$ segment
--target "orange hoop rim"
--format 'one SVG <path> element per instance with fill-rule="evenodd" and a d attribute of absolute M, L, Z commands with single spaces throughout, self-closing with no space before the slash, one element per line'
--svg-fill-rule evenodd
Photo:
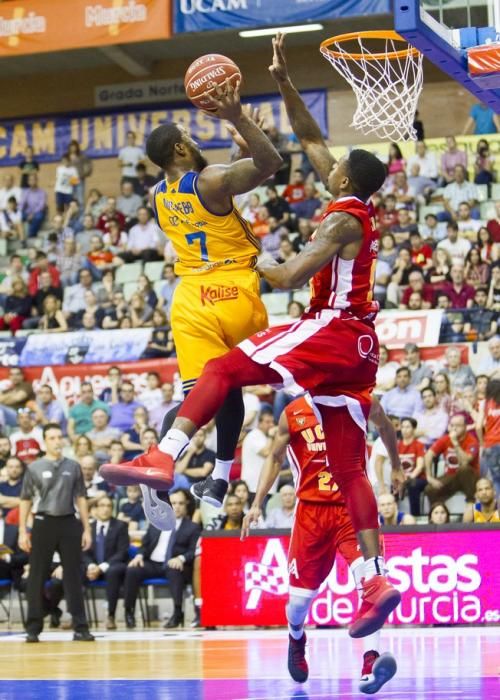
<path fill-rule="evenodd" d="M 405 42 L 407 41 L 396 32 L 391 30 L 374 30 L 370 31 L 362 31 L 343 34 L 334 36 L 323 41 L 320 45 L 320 49 L 321 53 L 340 59 L 360 61 L 360 60 L 373 61 L 386 59 L 393 60 L 419 55 L 419 50 L 409 44 L 407 48 L 397 51 L 374 53 L 350 53 L 333 50 L 329 47 L 334 43 L 341 43 L 356 39 L 387 39 L 395 41 Z"/>

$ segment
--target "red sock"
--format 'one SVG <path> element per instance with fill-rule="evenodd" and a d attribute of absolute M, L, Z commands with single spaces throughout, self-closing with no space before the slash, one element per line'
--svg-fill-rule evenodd
<path fill-rule="evenodd" d="M 322 418 L 329 464 L 334 478 L 340 489 L 356 532 L 367 529 L 379 529 L 377 504 L 372 487 L 366 475 L 366 437 L 364 431 L 355 423 L 346 407 L 330 407 L 322 405 L 318 405 Z"/>
<path fill-rule="evenodd" d="M 198 427 L 205 425 L 214 417 L 224 403 L 229 391 L 247 386 L 259 384 L 280 384 L 282 380 L 279 374 L 265 365 L 261 365 L 248 358 L 239 348 L 235 348 L 223 356 L 209 361 L 206 365 L 202 374 L 182 405 L 178 413 L 178 417 L 189 419 Z"/>

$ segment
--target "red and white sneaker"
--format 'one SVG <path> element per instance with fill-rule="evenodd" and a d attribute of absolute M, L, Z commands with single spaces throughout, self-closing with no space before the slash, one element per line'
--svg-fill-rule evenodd
<path fill-rule="evenodd" d="M 372 634 L 383 626 L 390 612 L 397 607 L 401 600 L 401 595 L 389 582 L 386 577 L 380 575 L 376 575 L 368 580 L 363 579 L 362 584 L 362 603 L 349 627 L 349 636 L 356 638 L 363 637 Z"/>
<path fill-rule="evenodd" d="M 299 683 L 303 683 L 308 679 L 309 670 L 307 662 L 305 658 L 306 635 L 305 631 L 299 640 L 294 639 L 290 634 L 289 637 L 288 660 L 288 670 L 293 680 Z"/>
<path fill-rule="evenodd" d="M 367 694 L 375 694 L 387 682 L 394 676 L 397 670 L 397 666 L 395 658 L 391 654 L 387 652 L 381 655 L 376 651 L 368 651 L 364 654 L 363 661 L 363 665 L 359 687 L 360 692 Z"/>
<path fill-rule="evenodd" d="M 171 456 L 159 450 L 157 446 L 152 446 L 147 452 L 136 457 L 131 461 L 119 464 L 103 464 L 99 470 L 99 474 L 103 479 L 111 484 L 125 486 L 139 484 L 143 484 L 157 490 L 167 490 L 171 488 L 174 478 L 174 461 Z"/>

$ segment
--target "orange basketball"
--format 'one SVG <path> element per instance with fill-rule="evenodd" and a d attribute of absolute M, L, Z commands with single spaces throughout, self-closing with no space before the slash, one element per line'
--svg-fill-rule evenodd
<path fill-rule="evenodd" d="M 212 91 L 218 85 L 223 84 L 228 78 L 234 87 L 242 79 L 240 70 L 236 64 L 230 59 L 225 56 L 217 54 L 207 54 L 194 61 L 189 67 L 185 75 L 184 84 L 187 96 L 192 103 L 198 108 L 212 110 L 211 104 L 207 99 L 202 97 L 203 93 Z"/>

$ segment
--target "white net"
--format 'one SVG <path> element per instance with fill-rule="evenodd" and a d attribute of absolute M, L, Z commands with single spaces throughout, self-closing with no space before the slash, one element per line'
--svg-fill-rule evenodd
<path fill-rule="evenodd" d="M 351 84 L 357 100 L 357 107 L 350 125 L 366 134 L 374 134 L 380 138 L 395 141 L 416 140 L 416 133 L 413 124 L 419 96 L 423 86 L 422 54 L 409 47 L 407 52 L 403 50 L 401 42 L 390 38 L 378 40 L 380 48 L 374 53 L 363 44 L 363 37 L 357 37 L 356 57 L 352 56 L 353 52 L 345 49 L 342 42 L 333 41 L 326 47 L 321 47 L 321 52 L 338 72 Z"/>

